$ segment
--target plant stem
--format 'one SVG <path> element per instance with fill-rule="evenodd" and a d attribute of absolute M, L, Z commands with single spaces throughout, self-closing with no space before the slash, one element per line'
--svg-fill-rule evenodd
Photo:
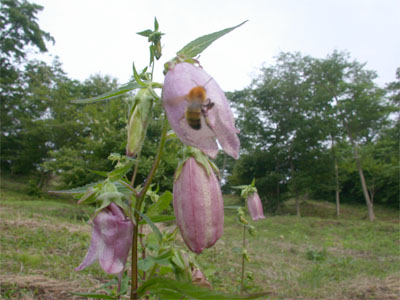
<path fill-rule="evenodd" d="M 135 165 L 133 174 L 131 180 L 131 185 L 134 189 L 134 184 L 138 169 L 140 158 L 140 156 L 141 152 L 139 152 L 138 156 L 137 154 Z"/>
<path fill-rule="evenodd" d="M 163 125 L 160 143 L 156 157 L 151 170 L 146 179 L 144 186 L 140 192 L 137 197 L 134 214 L 135 225 L 134 228 L 132 246 L 132 252 L 131 256 L 132 260 L 131 279 L 131 292 L 130 299 L 132 300 L 137 299 L 138 277 L 137 261 L 138 255 L 138 235 L 139 217 L 139 213 L 147 191 L 154 177 L 160 162 L 163 149 L 165 145 L 167 133 L 168 125 L 168 120 L 165 114 Z"/>
<path fill-rule="evenodd" d="M 246 238 L 245 240 L 246 227 L 247 226 L 243 225 L 243 233 L 242 250 L 242 264 L 241 269 L 242 267 L 241 274 L 241 286 L 240 290 L 242 294 L 244 291 L 244 277 L 245 261 L 245 257 L 243 253 L 246 247 Z"/>

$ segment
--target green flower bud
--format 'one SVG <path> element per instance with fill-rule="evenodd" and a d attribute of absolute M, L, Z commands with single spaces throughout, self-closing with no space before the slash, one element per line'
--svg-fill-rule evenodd
<path fill-rule="evenodd" d="M 128 129 L 128 136 L 126 150 L 126 155 L 130 157 L 135 157 L 140 153 L 146 134 L 148 126 L 151 120 L 152 114 L 153 101 L 153 97 L 151 93 L 148 89 L 141 89 L 135 97 L 135 103 L 129 120 Z"/>

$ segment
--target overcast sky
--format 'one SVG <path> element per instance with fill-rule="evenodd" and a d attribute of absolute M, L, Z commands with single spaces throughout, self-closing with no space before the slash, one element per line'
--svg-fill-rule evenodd
<path fill-rule="evenodd" d="M 83 80 L 96 73 L 107 74 L 117 78 L 121 84 L 127 82 L 132 74 L 132 61 L 140 70 L 147 65 L 149 59 L 147 39 L 134 33 L 153 27 L 153 20 L 156 15 L 160 25 L 160 31 L 166 33 L 162 40 L 163 56 L 156 67 L 156 79 L 162 81 L 162 65 L 169 60 L 187 43 L 200 36 L 239 24 L 246 19 L 250 21 L 213 43 L 200 57 L 201 64 L 208 73 L 213 76 L 225 91 L 239 90 L 247 86 L 263 64 L 270 65 L 281 51 L 296 51 L 319 58 L 325 57 L 335 49 L 349 51 L 352 57 L 360 62 L 367 62 L 367 69 L 376 70 L 380 78 L 376 81 L 381 85 L 394 80 L 396 68 L 400 66 L 400 0 L 206 0 L 200 1 L 178 0 L 48 0 L 30 0 L 45 7 L 39 15 L 39 23 L 42 29 L 51 33 L 56 41 L 55 46 L 49 46 L 50 55 L 59 56 L 65 70 L 70 78 Z"/>

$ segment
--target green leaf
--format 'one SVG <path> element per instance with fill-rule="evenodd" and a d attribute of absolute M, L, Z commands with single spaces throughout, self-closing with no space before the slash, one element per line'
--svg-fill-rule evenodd
<path fill-rule="evenodd" d="M 224 209 L 231 209 L 236 210 L 242 206 L 224 206 Z"/>
<path fill-rule="evenodd" d="M 149 207 L 146 213 L 149 217 L 155 216 L 157 214 L 161 214 L 164 210 L 168 208 L 170 204 L 173 199 L 173 195 L 172 194 L 170 191 L 165 191 L 160 197 L 157 202 L 156 202 Z"/>
<path fill-rule="evenodd" d="M 94 174 L 107 178 L 108 177 L 107 173 L 108 174 L 106 171 L 102 171 L 87 169 L 88 171 Z"/>
<path fill-rule="evenodd" d="M 186 268 L 185 263 L 181 255 L 176 251 L 174 251 L 174 255 L 172 257 L 172 261 L 176 266 L 182 270 L 184 270 Z"/>
<path fill-rule="evenodd" d="M 155 16 L 154 23 L 154 31 L 158 31 L 159 27 L 159 24 L 156 17 Z"/>
<path fill-rule="evenodd" d="M 139 87 L 147 87 L 148 85 L 144 82 L 142 80 L 140 76 L 135 67 L 135 64 L 134 63 L 132 64 L 134 76 L 135 81 L 138 83 Z"/>
<path fill-rule="evenodd" d="M 148 218 L 154 223 L 166 222 L 175 220 L 175 216 L 171 215 L 156 215 Z M 142 220 L 138 223 L 141 224 L 143 224 L 148 223 L 144 220 Z"/>
<path fill-rule="evenodd" d="M 194 153 L 193 151 L 193 156 L 196 161 L 203 166 L 206 171 L 209 177 L 212 171 L 211 166 L 210 166 L 208 158 L 200 151 L 195 151 Z"/>
<path fill-rule="evenodd" d="M 247 185 L 240 185 L 238 186 L 233 186 L 230 188 L 237 189 L 242 189 L 247 187 Z"/>
<path fill-rule="evenodd" d="M 255 187 L 255 179 L 254 177 L 251 183 L 251 186 L 254 187 Z"/>
<path fill-rule="evenodd" d="M 130 159 L 128 161 L 121 166 L 116 168 L 112 171 L 107 174 L 110 181 L 116 181 L 122 179 L 125 174 L 130 171 L 136 160 Z"/>
<path fill-rule="evenodd" d="M 179 51 L 177 53 L 178 56 L 182 56 L 192 58 L 198 55 L 203 51 L 216 40 L 226 34 L 247 22 L 247 20 L 240 24 L 233 27 L 227 28 L 220 31 L 205 35 L 194 40 L 185 46 Z"/>
<path fill-rule="evenodd" d="M 180 161 L 182 162 L 179 162 L 174 175 L 174 182 L 179 179 L 182 169 L 183 169 L 184 161 Z"/>
<path fill-rule="evenodd" d="M 97 191 L 91 188 L 87 189 L 84 195 L 78 200 L 78 204 L 86 203 L 87 204 L 91 203 L 96 201 L 96 197 Z"/>
<path fill-rule="evenodd" d="M 87 190 L 88 189 L 92 187 L 97 188 L 97 187 L 100 188 L 104 181 L 102 180 L 100 181 L 99 181 L 85 185 L 80 187 L 74 188 L 68 190 L 50 191 L 49 192 L 49 193 L 62 194 L 70 194 L 74 195 L 85 194 Z"/>
<path fill-rule="evenodd" d="M 148 280 L 141 285 L 137 291 L 139 297 L 143 297 L 148 290 L 162 299 L 197 299 L 201 300 L 206 299 L 227 299 L 231 300 L 240 299 L 254 299 L 262 297 L 265 297 L 266 293 L 262 293 L 243 296 L 228 294 L 226 294 L 195 285 L 190 282 L 185 282 L 177 281 L 169 278 L 161 277 L 156 278 L 152 278 Z"/>
<path fill-rule="evenodd" d="M 71 292 L 71 294 L 84 297 L 98 299 L 116 299 L 115 297 L 103 294 L 93 294 L 77 293 Z"/>
<path fill-rule="evenodd" d="M 137 34 L 145 37 L 149 37 L 153 32 L 152 30 L 148 29 L 149 30 L 140 31 L 142 32 L 137 32 Z"/>
<path fill-rule="evenodd" d="M 154 257 L 155 256 L 148 256 L 148 258 L 152 260 L 159 265 L 171 265 L 170 262 L 171 257 L 173 256 L 173 252 L 170 250 L 168 251 L 167 251 L 158 256 Z"/>
<path fill-rule="evenodd" d="M 162 240 L 162 235 L 158 228 L 151 220 L 151 219 L 144 214 L 139 211 L 135 209 L 144 220 L 149 224 L 153 231 L 156 235 L 160 243 Z"/>
<path fill-rule="evenodd" d="M 103 94 L 92 98 L 80 99 L 70 101 L 73 103 L 81 104 L 85 104 L 97 102 L 105 100 L 108 100 L 116 98 L 122 95 L 123 94 L 133 90 L 142 87 L 136 82 L 134 80 L 123 85 L 117 89 Z"/>
<path fill-rule="evenodd" d="M 145 272 L 147 271 L 154 266 L 155 262 L 151 257 L 147 257 L 144 259 L 140 259 L 138 262 L 138 269 Z"/>

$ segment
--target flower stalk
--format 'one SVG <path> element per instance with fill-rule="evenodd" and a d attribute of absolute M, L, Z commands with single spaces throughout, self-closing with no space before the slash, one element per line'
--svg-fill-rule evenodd
<path fill-rule="evenodd" d="M 245 256 L 243 252 L 242 254 L 242 258 L 241 273 L 241 284 L 240 291 L 243 295 L 244 289 L 244 282 L 245 264 Z M 246 249 L 246 225 L 243 225 L 243 230 L 242 247 L 242 252 Z"/>
<path fill-rule="evenodd" d="M 139 213 L 147 191 L 154 177 L 160 162 L 162 153 L 165 145 L 167 135 L 168 123 L 167 117 L 165 115 L 164 119 L 161 137 L 160 144 L 157 152 L 156 157 L 151 170 L 141 191 L 137 195 L 137 199 L 135 205 L 134 215 L 135 225 L 139 224 L 140 219 Z M 130 300 L 137 299 L 138 277 L 138 268 L 137 264 L 138 258 L 138 226 L 134 226 L 133 238 L 132 243 L 132 251 L 131 258 L 132 262 L 131 273 L 131 293 Z"/>

